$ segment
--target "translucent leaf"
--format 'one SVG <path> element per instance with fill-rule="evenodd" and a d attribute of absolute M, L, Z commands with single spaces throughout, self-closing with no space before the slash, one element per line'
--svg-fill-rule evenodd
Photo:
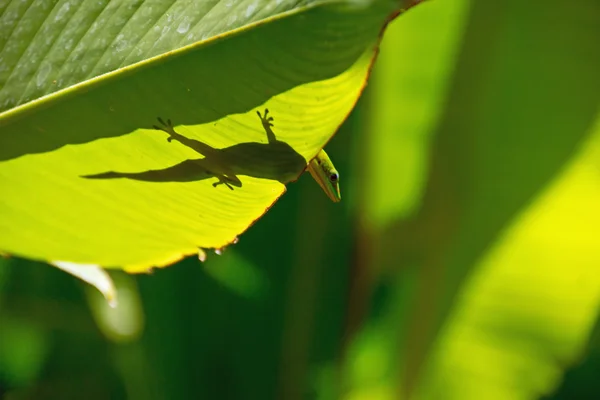
<path fill-rule="evenodd" d="M 19 72 L 23 53 L 41 68 L 17 79 L 9 74 L 4 87 L 5 105 L 12 106 L 46 93 L 51 93 L 0 114 L 0 184 L 4 190 L 0 202 L 0 251 L 29 258 L 124 268 L 130 271 L 146 271 L 149 267 L 169 264 L 202 248 L 221 248 L 231 243 L 281 197 L 287 183 L 296 179 L 349 113 L 364 87 L 382 28 L 399 5 L 382 1 L 370 3 L 322 2 L 287 13 L 270 2 L 262 8 L 244 3 L 245 24 L 257 15 L 274 16 L 209 40 L 194 42 L 201 36 L 227 31 L 226 27 L 197 29 L 197 34 L 176 40 L 175 25 L 163 24 L 160 37 L 154 34 L 161 22 L 172 22 L 174 8 L 152 15 L 147 2 L 135 12 L 124 7 L 112 9 L 114 20 L 105 15 L 113 4 L 89 14 L 85 8 L 98 6 L 83 2 L 66 26 L 49 23 L 60 10 L 74 11 L 63 2 L 50 10 L 37 2 L 28 11 L 4 13 L 6 30 L 9 24 L 15 30 L 4 50 L 14 70 Z M 67 45 L 70 28 L 77 30 L 81 42 L 93 45 L 84 53 Z M 223 22 L 221 2 L 202 18 L 202 24 Z M 19 54 L 10 52 L 15 34 L 33 43 Z M 73 86 L 69 71 L 76 67 L 87 70 L 76 79 L 87 79 Z M 95 17 L 87 22 L 92 34 L 81 32 L 74 21 Z M 42 52 L 57 63 L 44 75 Z M 257 111 L 264 116 L 268 107 L 275 127 L 258 118 Z M 167 49 L 174 49 L 173 44 L 193 44 L 147 59 Z M 30 17 L 37 21 L 38 35 L 28 27 Z M 67 47 L 43 45 L 43 38 L 63 44 Z M 52 93 L 54 81 L 62 90 Z M 242 10 L 236 8 L 231 18 Z"/>
<path fill-rule="evenodd" d="M 54 261 L 50 263 L 60 269 L 94 286 L 102 294 L 109 305 L 113 308 L 117 306 L 117 294 L 114 283 L 106 271 L 97 265 L 84 265 L 61 261 Z"/>

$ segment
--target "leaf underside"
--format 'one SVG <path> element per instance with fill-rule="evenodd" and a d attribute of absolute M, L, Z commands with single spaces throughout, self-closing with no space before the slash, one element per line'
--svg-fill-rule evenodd
<path fill-rule="evenodd" d="M 11 3 L 2 11 L 3 54 L 14 69 L 12 76 L 3 70 L 0 100 L 4 108 L 22 104 L 0 114 L 0 251 L 34 259 L 118 267 L 135 271 L 168 264 L 203 248 L 220 248 L 231 243 L 269 208 L 284 193 L 286 184 L 296 179 L 351 111 L 365 84 L 381 30 L 393 9 L 375 2 L 367 7 L 344 6 L 341 2 L 308 7 L 295 4 L 285 9 L 275 9 L 276 2 L 223 14 L 211 10 L 186 31 L 185 15 L 172 11 L 180 2 L 153 18 L 154 26 L 137 18 L 145 13 L 141 7 L 127 20 L 130 9 L 124 6 L 113 10 L 110 18 L 105 15 L 115 2 L 108 3 L 99 14 L 84 14 L 86 3 L 62 16 L 57 14 L 67 6 L 58 1 L 21 54 L 14 54 L 14 37 L 20 35 L 40 2 L 35 2 L 8 31 Z M 222 24 L 208 29 L 209 22 L 250 12 L 243 24 L 266 17 L 269 9 L 272 17 L 208 40 L 196 42 L 206 36 L 228 30 Z M 88 32 L 79 38 L 79 46 L 63 44 L 80 21 L 88 21 Z M 15 76 L 27 57 L 38 65 Z M 266 108 L 273 119 L 271 128 L 256 113 L 263 115 Z M 44 48 L 40 35 L 53 39 Z M 132 65 L 128 64 L 168 51 L 172 51 Z M 79 51 L 82 42 L 91 46 L 84 52 Z M 155 30 L 163 24 L 163 31 L 157 38 Z M 129 21 L 118 30 L 112 25 Z M 52 25 L 47 19 L 62 21 L 69 21 Z"/>

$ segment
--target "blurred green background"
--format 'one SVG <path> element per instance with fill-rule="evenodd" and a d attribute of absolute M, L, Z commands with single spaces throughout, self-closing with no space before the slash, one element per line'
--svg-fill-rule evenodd
<path fill-rule="evenodd" d="M 247 399 L 593 399 L 600 398 L 600 338 L 597 327 L 600 298 L 600 51 L 600 2 L 583 0 L 575 7 L 555 0 L 542 2 L 426 1 L 389 25 L 369 85 L 353 113 L 327 147 L 342 177 L 342 203 L 333 205 L 309 177 L 301 177 L 272 209 L 220 256 L 211 254 L 203 265 L 194 257 L 149 275 L 113 274 L 119 293 L 119 307 L 111 310 L 94 289 L 55 268 L 19 259 L 0 259 L 0 394 L 6 399 L 177 399 L 200 398 Z"/>

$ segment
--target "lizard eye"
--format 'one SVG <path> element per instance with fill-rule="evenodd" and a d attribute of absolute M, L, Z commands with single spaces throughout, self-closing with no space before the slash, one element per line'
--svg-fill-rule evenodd
<path fill-rule="evenodd" d="M 336 173 L 332 173 L 329 177 L 330 181 L 334 183 L 338 181 L 339 179 L 339 175 Z"/>

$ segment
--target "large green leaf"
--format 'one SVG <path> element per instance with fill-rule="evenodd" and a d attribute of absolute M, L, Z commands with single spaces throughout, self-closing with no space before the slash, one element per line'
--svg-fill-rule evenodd
<path fill-rule="evenodd" d="M 366 157 L 361 159 L 360 170 L 366 172 L 358 187 L 369 194 L 360 208 L 363 230 L 355 275 L 361 277 L 351 295 L 353 304 L 373 306 L 374 311 L 349 350 L 349 398 L 416 399 L 536 399 L 556 388 L 564 371 L 582 355 L 600 310 L 599 227 L 600 176 L 598 172 L 600 133 L 600 81 L 596 78 L 600 63 L 594 40 L 600 26 L 591 18 L 598 6 L 592 1 L 581 2 L 577 8 L 565 10 L 561 1 L 545 2 L 543 10 L 537 4 L 512 1 L 502 2 L 430 2 L 391 27 L 382 44 L 382 56 L 376 66 L 369 96 L 375 106 L 367 117 Z"/>
<path fill-rule="evenodd" d="M 597 205 L 600 200 L 598 161 L 600 154 L 600 117 L 590 131 L 592 136 L 556 180 L 533 201 L 501 234 L 496 243 L 481 260 L 476 271 L 464 283 L 445 324 L 431 349 L 418 391 L 422 398 L 478 399 L 485 394 L 494 393 L 493 399 L 535 399 L 552 391 L 560 381 L 562 370 L 579 358 L 593 329 L 600 306 L 600 254 L 597 250 L 600 236 L 600 214 Z"/>
<path fill-rule="evenodd" d="M 190 44 L 205 40 L 267 18 L 301 10 L 315 4 L 315 1 L 224 1 L 156 0 L 152 1 L 132 0 L 102 0 L 94 2 L 85 2 L 81 0 L 27 0 L 23 1 L 8 1 L 0 3 L 0 45 L 2 49 L 2 57 L 0 101 L 4 110 L 37 98 L 41 96 L 117 69 Z"/>
<path fill-rule="evenodd" d="M 431 268 L 419 277 L 430 284 L 418 297 L 431 301 L 431 322 L 419 321 L 412 326 L 407 349 L 420 342 L 431 357 L 411 351 L 406 370 L 417 372 L 422 364 L 425 374 L 420 382 L 415 374 L 407 374 L 405 384 L 410 388 L 419 382 L 419 392 L 445 391 L 449 398 L 473 398 L 502 387 L 504 398 L 533 398 L 557 386 L 560 369 L 573 362 L 588 336 L 598 308 L 598 269 L 593 267 L 598 234 L 593 222 L 599 217 L 590 207 L 597 197 L 598 174 L 580 171 L 596 157 L 596 124 L 600 99 L 600 82 L 596 78 L 600 60 L 589 35 L 597 36 L 600 26 L 588 17 L 598 8 L 595 1 L 586 1 L 566 12 L 560 1 L 547 2 L 542 13 L 536 5 L 512 1 L 506 3 L 506 13 L 496 18 L 498 10 L 492 3 L 475 2 L 452 94 L 439 130 L 425 203 L 421 215 L 452 215 L 441 230 L 425 224 L 423 232 L 435 233 L 435 240 L 442 250 L 434 256 L 425 254 L 423 263 Z M 462 363 L 455 351 L 465 339 L 471 342 L 472 361 L 460 367 L 462 379 L 450 389 L 444 376 L 450 371 L 448 362 L 457 366 Z M 480 360 L 498 365 L 498 375 L 481 373 Z M 482 44 L 480 32 L 486 30 L 494 40 L 487 44 Z M 579 275 L 590 287 L 578 287 L 572 280 Z M 469 339 L 456 331 L 466 332 L 472 328 L 479 332 Z M 447 192 L 443 202 L 436 201 L 436 193 Z M 501 337 L 489 338 L 491 326 Z M 481 68 L 474 82 L 472 68 Z M 581 231 L 581 227 L 587 219 L 591 227 Z M 464 157 L 464 149 L 470 149 L 472 156 Z M 586 209 L 587 218 L 577 212 Z M 532 48 L 525 43 L 541 43 Z M 576 189 L 572 196 L 562 194 Z M 493 17 L 494 24 L 483 23 Z"/>
<path fill-rule="evenodd" d="M 220 248 L 230 243 L 270 207 L 334 133 L 354 105 L 364 86 L 382 27 L 400 5 L 384 1 L 367 3 L 323 2 L 310 6 L 277 8 L 274 3 L 241 3 L 229 10 L 226 2 L 214 2 L 214 8 L 194 11 L 196 24 L 184 38 L 181 34 L 188 22 L 187 2 L 176 2 L 170 6 L 157 2 L 92 5 L 84 2 L 72 8 L 62 1 L 51 9 L 39 1 L 24 9 L 12 1 L 5 10 L 2 31 L 5 41 L 4 54 L 13 72 L 3 79 L 2 97 L 4 106 L 12 106 L 53 91 L 55 85 L 64 89 L 5 111 L 0 117 L 0 245 L 4 252 L 41 260 L 129 267 L 130 271 L 169 263 L 201 248 Z M 205 41 L 194 41 L 229 29 L 222 20 L 248 22 L 270 15 L 274 17 Z M 275 121 L 272 131 L 263 125 L 255 112 L 268 108 Z M 195 43 L 132 65 L 128 64 L 191 42 Z M 172 122 L 171 135 L 153 128 Z M 37 65 L 29 70 L 20 65 L 28 59 Z M 79 38 L 80 46 L 68 45 L 73 38 Z M 87 33 L 75 22 L 86 21 Z"/>

